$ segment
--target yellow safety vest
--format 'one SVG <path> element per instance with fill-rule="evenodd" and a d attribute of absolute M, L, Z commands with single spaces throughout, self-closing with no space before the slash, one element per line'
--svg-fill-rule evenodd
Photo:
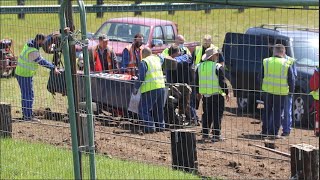
<path fill-rule="evenodd" d="M 23 49 L 18 59 L 17 66 L 15 71 L 15 75 L 16 74 L 23 77 L 31 77 L 35 74 L 38 67 L 39 66 L 38 63 L 33 60 L 29 60 L 29 55 L 31 52 L 38 51 L 38 49 L 31 47 L 30 47 L 26 44 L 25 44 Z"/>
<path fill-rule="evenodd" d="M 195 51 L 194 49 L 195 53 L 194 52 L 195 56 L 195 65 L 197 65 L 201 62 L 202 58 L 202 53 L 203 47 L 201 46 L 196 46 Z M 217 48 L 218 49 L 215 45 L 211 44 L 210 47 L 211 48 Z"/>
<path fill-rule="evenodd" d="M 216 74 L 216 69 L 219 69 L 222 65 L 218 63 L 210 61 L 206 61 L 201 63 L 200 63 L 198 67 L 199 85 L 199 93 L 203 95 L 223 94 L 223 92 L 219 84 L 219 80 L 217 75 Z"/>
<path fill-rule="evenodd" d="M 163 50 L 162 54 L 165 56 L 169 56 L 169 48 L 167 48 Z M 186 51 L 187 54 L 191 56 L 191 53 L 187 47 L 183 47 L 183 50 Z"/>
<path fill-rule="evenodd" d="M 315 90 L 317 91 L 311 91 L 310 94 L 311 95 L 313 96 L 314 100 L 319 100 L 319 89 Z"/>
<path fill-rule="evenodd" d="M 290 65 L 288 64 L 286 59 L 282 58 L 275 57 L 271 57 L 263 60 L 264 71 L 264 75 L 262 87 L 262 90 L 268 93 L 276 95 L 288 95 L 289 91 L 289 87 L 287 79 L 288 71 Z"/>
<path fill-rule="evenodd" d="M 160 60 L 161 59 L 157 56 L 151 55 L 141 60 L 145 62 L 146 62 L 148 69 L 145 76 L 145 80 L 142 84 L 140 88 L 140 92 L 143 93 L 157 89 L 164 88 L 165 86 L 165 80 L 164 78 L 161 64 Z"/>

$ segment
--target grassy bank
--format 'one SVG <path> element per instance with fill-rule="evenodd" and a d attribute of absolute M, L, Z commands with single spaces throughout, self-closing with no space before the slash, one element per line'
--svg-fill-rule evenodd
<path fill-rule="evenodd" d="M 0 145 L 1 149 L 0 154 L 0 179 L 74 179 L 73 170 L 72 151 L 59 148 L 49 145 L 32 143 L 9 139 L 0 139 Z M 169 168 L 133 162 L 111 159 L 100 155 L 96 155 L 97 179 L 199 179 L 198 177 L 193 175 L 184 173 L 179 171 L 174 171 Z M 83 178 L 85 179 L 89 178 L 89 174 L 88 157 L 83 157 Z"/>

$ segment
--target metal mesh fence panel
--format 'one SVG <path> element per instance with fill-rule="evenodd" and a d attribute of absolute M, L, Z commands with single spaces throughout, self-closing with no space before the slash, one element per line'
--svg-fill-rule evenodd
<path fill-rule="evenodd" d="M 232 179 L 288 179 L 296 175 L 314 178 L 319 176 L 305 172 L 316 172 L 313 167 L 318 167 L 317 161 L 305 160 L 313 154 L 304 155 L 304 161 L 291 146 L 299 144 L 308 144 L 318 149 L 319 122 L 316 116 L 319 105 L 309 93 L 318 89 L 314 74 L 319 62 L 319 8 L 311 6 L 255 6 L 234 4 L 208 3 L 188 3 L 97 0 L 86 0 L 87 42 L 81 40 L 79 9 L 75 0 L 73 18 L 75 30 L 72 36 L 76 51 L 74 59 L 77 73 L 73 74 L 77 81 L 78 100 L 76 113 L 83 128 L 80 143 L 82 179 L 90 179 L 90 171 L 87 123 L 86 92 L 82 47 L 87 46 L 89 50 L 90 73 L 94 126 L 94 149 L 97 154 L 95 161 L 97 179 L 199 179 L 203 178 Z M 5 179 L 18 178 L 54 178 L 65 179 L 73 177 L 73 165 L 70 151 L 61 149 L 71 149 L 71 140 L 66 91 L 64 78 L 58 78 L 47 68 L 39 67 L 33 78 L 33 92 L 24 96 L 20 94 L 28 84 L 13 75 L 7 67 L 16 64 L 7 58 L 1 58 L 0 71 L 4 77 L 0 79 L 0 102 L 11 105 L 12 127 L 13 140 L 1 139 L 1 156 L 0 177 Z M 18 10 L 7 8 L 18 5 L 16 1 L 1 1 L 1 12 L 0 21 L 2 57 L 11 56 L 18 60 L 27 41 L 34 38 L 38 32 L 46 35 L 59 34 L 58 1 L 24 0 L 24 7 L 38 7 L 22 15 L 17 15 Z M 268 93 L 262 87 L 270 72 L 278 71 L 284 74 L 278 75 L 278 82 L 290 87 L 289 93 L 279 95 L 280 91 Z M 274 56 L 273 46 L 281 43 L 285 48 L 286 60 L 291 57 L 295 60 L 293 64 L 286 64 L 281 68 L 271 63 L 266 66 L 266 59 Z M 32 110 L 33 116 L 42 122 L 23 120 L 23 96 L 33 100 Z M 41 56 L 50 62 L 60 59 L 60 54 L 47 53 L 40 48 Z M 27 150 L 32 147 L 36 149 L 47 149 L 37 153 L 48 154 L 39 160 L 35 157 L 31 158 L 32 151 Z M 22 145 L 23 156 L 17 151 L 12 150 L 15 145 Z M 63 72 L 65 58 L 61 55 L 60 71 Z M 47 157 L 49 164 L 41 166 Z M 9 47 L 3 47 L 5 43 L 12 43 Z M 154 56 L 149 56 L 148 47 Z M 54 95 L 49 92 L 49 85 Z M 208 63 L 210 57 L 214 62 Z M 50 156 L 50 152 L 58 156 Z M 61 160 L 64 164 L 56 164 Z M 58 42 L 63 44 L 64 40 Z"/>

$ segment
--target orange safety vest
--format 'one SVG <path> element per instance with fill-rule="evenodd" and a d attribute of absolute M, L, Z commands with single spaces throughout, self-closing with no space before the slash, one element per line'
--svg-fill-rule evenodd
<path fill-rule="evenodd" d="M 104 70 L 102 65 L 102 61 L 101 61 L 99 56 L 98 47 L 94 50 L 93 55 L 93 59 L 95 64 L 94 67 L 94 71 L 98 72 L 102 72 Z M 107 55 L 107 59 L 108 69 L 106 70 L 111 70 L 113 69 L 112 62 L 111 54 L 110 50 L 107 50 L 106 57 Z"/>
<path fill-rule="evenodd" d="M 129 45 L 124 49 L 127 49 L 129 53 L 130 58 L 129 60 L 128 67 L 127 65 L 128 70 L 127 70 L 129 74 L 133 75 L 135 74 L 134 72 L 134 68 L 138 66 L 136 63 L 136 53 L 133 51 L 135 51 L 134 48 L 135 50 L 134 46 L 131 45 L 133 44 Z M 142 46 L 140 46 L 139 51 L 139 58 L 141 62 L 142 59 Z"/>

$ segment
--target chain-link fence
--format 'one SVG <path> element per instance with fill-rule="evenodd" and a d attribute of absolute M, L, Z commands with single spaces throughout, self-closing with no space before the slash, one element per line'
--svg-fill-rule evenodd
<path fill-rule="evenodd" d="M 93 164 L 89 163 L 88 131 L 86 117 L 91 114 L 86 110 L 87 88 L 83 47 L 87 47 L 89 51 L 91 90 L 94 125 L 94 142 L 96 177 L 100 179 L 195 179 L 199 178 L 236 179 L 287 179 L 300 173 L 306 179 L 319 177 L 313 174 L 319 162 L 318 156 L 311 153 L 306 155 L 296 154 L 291 146 L 304 143 L 318 148 L 319 123 L 316 119 L 317 104 L 310 92 L 319 89 L 314 73 L 319 64 L 319 6 L 280 6 L 247 4 L 195 3 L 169 3 L 130 1 L 90 0 L 84 2 L 86 6 L 86 24 L 88 41 L 82 40 L 80 11 L 75 0 L 72 21 L 70 13 L 66 13 L 67 25 L 71 31 L 60 29 L 58 1 L 25 0 L 20 2 L 20 9 L 16 7 L 18 1 L 1 1 L 0 32 L 1 63 L 0 76 L 1 128 L 12 116 L 12 139 L 1 139 L 0 177 L 4 179 L 21 179 L 47 178 L 62 179 L 73 178 L 77 168 L 72 164 L 80 151 L 81 177 L 86 179 L 91 177 Z M 30 57 L 24 57 L 25 47 L 39 48 L 36 41 L 28 41 L 40 33 L 48 35 L 40 48 L 41 58 L 34 59 L 41 65 L 32 78 L 15 66 L 30 67 L 22 60 Z M 79 147 L 73 157 L 71 152 L 72 144 L 68 99 L 66 87 L 72 87 L 75 103 L 77 140 Z M 70 65 L 63 59 L 62 50 L 67 40 L 70 46 Z M 66 68 L 71 68 L 73 84 L 66 84 Z M 275 53 L 275 44 L 283 44 L 286 51 L 282 55 Z M 51 62 L 59 67 L 61 75 L 55 75 Z M 274 81 L 286 87 L 277 89 Z M 149 56 L 148 47 L 155 56 Z M 2 134 L 10 131 L 1 129 Z M 274 83 L 268 86 L 268 80 Z M 69 36 L 61 38 L 64 33 Z"/>

